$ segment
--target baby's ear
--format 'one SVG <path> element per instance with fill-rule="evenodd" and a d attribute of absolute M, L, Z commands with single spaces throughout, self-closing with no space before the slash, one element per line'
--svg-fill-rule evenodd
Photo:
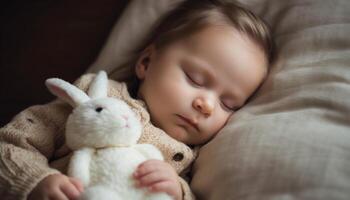
<path fill-rule="evenodd" d="M 138 78 L 138 79 L 142 80 L 145 78 L 146 72 L 153 56 L 155 52 L 155 46 L 152 44 L 143 50 L 141 54 L 136 63 L 135 70 L 136 74 Z"/>

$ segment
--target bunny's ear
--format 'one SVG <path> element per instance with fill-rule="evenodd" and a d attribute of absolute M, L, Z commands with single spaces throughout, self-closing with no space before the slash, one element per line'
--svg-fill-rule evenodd
<path fill-rule="evenodd" d="M 99 71 L 95 78 L 92 82 L 89 88 L 88 92 L 89 96 L 93 99 L 107 97 L 108 81 L 107 75 L 105 71 Z"/>
<path fill-rule="evenodd" d="M 75 86 L 67 82 L 57 78 L 49 78 L 51 79 L 47 79 L 45 83 L 50 92 L 59 98 L 70 104 L 72 107 L 76 107 L 81 104 L 91 99 L 81 90 Z"/>

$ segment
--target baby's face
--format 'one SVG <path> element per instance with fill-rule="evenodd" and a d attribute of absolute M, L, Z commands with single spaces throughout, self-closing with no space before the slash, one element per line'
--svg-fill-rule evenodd
<path fill-rule="evenodd" d="M 145 101 L 150 113 L 152 121 L 156 126 L 162 129 L 170 136 L 187 144 L 193 145 L 205 143 L 213 137 L 225 124 L 234 111 L 241 107 L 261 83 L 267 72 L 266 59 L 262 50 L 253 42 L 230 27 L 214 26 L 204 29 L 185 38 L 176 41 L 161 49 L 157 49 L 152 45 L 144 52 L 136 66 L 137 77 L 142 81 L 137 95 Z"/>

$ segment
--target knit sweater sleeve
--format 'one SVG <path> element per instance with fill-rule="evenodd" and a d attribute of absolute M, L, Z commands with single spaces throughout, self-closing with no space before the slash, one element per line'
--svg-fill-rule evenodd
<path fill-rule="evenodd" d="M 53 157 L 54 151 L 58 146 L 63 145 L 58 141 L 63 141 L 63 136 L 64 124 L 70 109 L 65 103 L 57 100 L 45 105 L 39 105 L 30 107 L 15 116 L 12 121 L 0 129 L 0 196 L 5 199 L 25 199 L 31 190 L 45 177 L 51 174 L 59 173 L 58 171 L 49 167 L 49 160 Z"/>
<path fill-rule="evenodd" d="M 27 108 L 14 117 L 10 123 L 0 129 L 0 196 L 4 199 L 26 199 L 28 195 L 37 184 L 44 178 L 51 174 L 60 173 L 59 171 L 50 167 L 49 162 L 54 158 L 55 150 L 59 149 L 64 143 L 64 131 L 66 120 L 72 109 L 68 104 L 60 100 L 56 100 L 44 105 L 38 105 Z M 75 85 L 85 91 L 94 75 L 88 74 L 80 77 L 75 83 Z"/>

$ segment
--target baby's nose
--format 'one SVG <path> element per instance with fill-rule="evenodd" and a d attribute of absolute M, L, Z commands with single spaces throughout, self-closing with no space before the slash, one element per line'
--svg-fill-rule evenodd
<path fill-rule="evenodd" d="M 209 99 L 200 98 L 196 98 L 193 102 L 193 107 L 198 111 L 205 115 L 207 117 L 209 117 L 212 113 L 214 109 L 214 103 Z"/>

